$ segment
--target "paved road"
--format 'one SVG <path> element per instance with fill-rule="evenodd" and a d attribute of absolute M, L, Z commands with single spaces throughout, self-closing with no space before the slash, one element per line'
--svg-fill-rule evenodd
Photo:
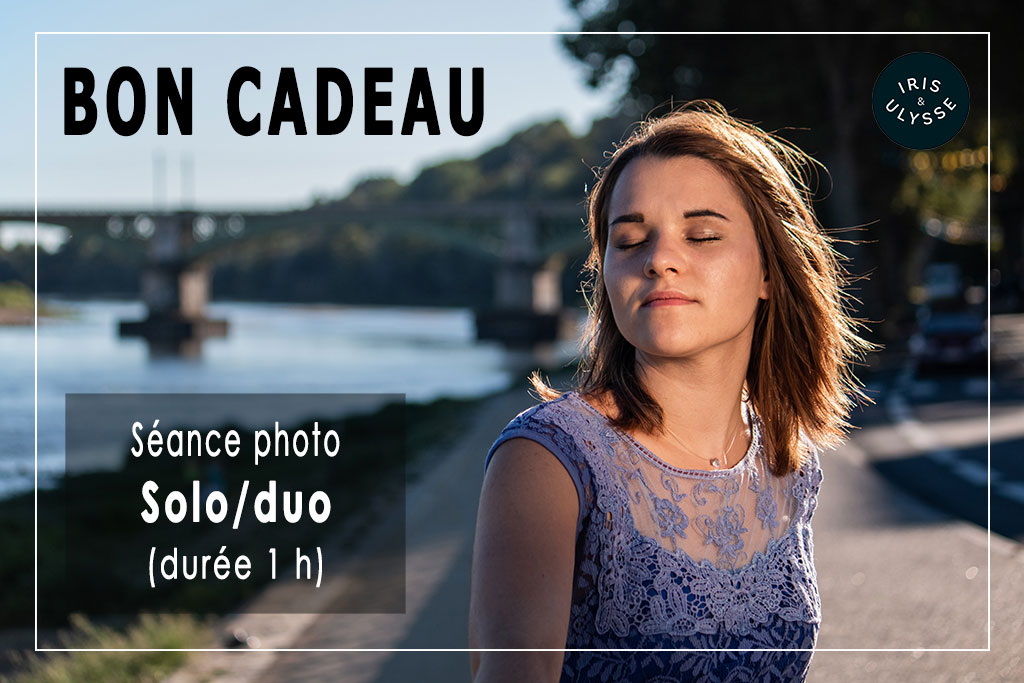
<path fill-rule="evenodd" d="M 901 372 L 875 377 L 868 385 L 878 405 L 858 415 L 858 423 L 872 428 L 859 442 L 870 455 L 870 463 L 880 474 L 927 504 L 984 528 L 988 526 L 988 495 L 991 476 L 992 530 L 1008 538 L 1024 542 L 1024 458 L 1020 458 L 1024 445 L 1024 382 L 994 375 L 990 390 L 987 376 L 960 372 L 918 372 L 910 362 Z M 989 419 L 989 400 L 991 400 L 991 434 Z"/>
<path fill-rule="evenodd" d="M 993 533 L 991 550 L 992 652 L 928 652 L 936 648 L 987 649 L 989 553 L 987 532 L 947 505 L 947 512 L 929 505 L 893 482 L 892 467 L 905 474 L 917 468 L 976 461 L 979 433 L 984 444 L 985 418 L 977 412 L 979 397 L 968 397 L 957 406 L 942 400 L 920 401 L 908 392 L 901 409 L 884 400 L 858 419 L 863 426 L 848 444 L 824 457 L 825 480 L 815 521 L 816 557 L 824 614 L 819 647 L 844 649 L 907 648 L 916 652 L 816 652 L 812 663 L 811 681 L 823 683 L 872 682 L 1024 681 L 1024 552 L 1020 543 Z M 472 427 L 434 471 L 409 492 L 407 515 L 408 563 L 407 614 L 272 618 L 240 617 L 233 626 L 248 626 L 251 633 L 266 633 L 263 647 L 465 648 L 472 536 L 484 454 L 497 432 L 515 413 L 532 403 L 524 392 L 514 392 L 485 402 L 471 421 Z M 370 652 L 358 653 L 278 653 L 249 651 L 200 655 L 173 680 L 390 682 L 395 681 L 469 681 L 467 653 Z M 975 500 L 963 478 L 946 472 L 944 482 L 951 499 Z M 1004 406 L 1005 430 L 1012 431 L 1020 405 L 1008 400 Z M 1009 480 L 1016 436 L 998 456 Z M 948 463 L 934 457 L 935 443 L 954 455 Z M 387 518 L 370 537 L 389 532 Z"/>

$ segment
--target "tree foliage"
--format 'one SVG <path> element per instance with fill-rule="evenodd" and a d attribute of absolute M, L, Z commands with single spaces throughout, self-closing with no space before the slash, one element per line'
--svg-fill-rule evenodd
<path fill-rule="evenodd" d="M 622 89 L 622 112 L 637 118 L 663 113 L 674 105 L 695 98 L 717 99 L 736 115 L 790 140 L 825 164 L 830 173 L 818 185 L 819 218 L 842 239 L 861 241 L 860 245 L 843 244 L 841 249 L 854 258 L 853 271 L 873 274 L 859 295 L 865 302 L 864 311 L 870 318 L 907 319 L 906 291 L 919 276 L 920 260 L 907 255 L 935 247 L 921 228 L 927 219 L 941 213 L 944 220 L 985 221 L 985 202 L 978 202 L 978 174 L 938 166 L 930 177 L 922 178 L 909 152 L 886 139 L 873 120 L 869 99 L 875 79 L 890 61 L 911 51 L 936 52 L 953 62 L 965 76 L 971 91 L 971 112 L 961 133 L 939 150 L 976 154 L 986 148 L 990 113 L 996 167 L 1014 169 L 1021 152 L 1019 87 L 1010 71 L 1018 60 L 1009 32 L 995 26 L 1017 27 L 1024 11 L 1019 4 L 1001 6 L 990 0 L 973 3 L 925 2 L 879 4 L 862 0 L 828 4 L 797 0 L 764 3 L 615 0 L 567 0 L 579 19 L 580 32 L 562 37 L 569 54 L 582 63 L 588 84 Z M 1003 261 L 1020 263 L 1019 235 L 1022 218 L 1019 200 L 1020 173 L 1007 169 L 993 184 L 997 221 L 1008 227 Z M 987 31 L 997 28 L 992 37 L 992 110 L 988 112 L 988 35 L 838 35 L 812 32 L 841 31 Z M 784 35 L 712 34 L 723 31 L 788 33 Z M 645 31 L 687 31 L 690 35 L 649 35 Z"/>

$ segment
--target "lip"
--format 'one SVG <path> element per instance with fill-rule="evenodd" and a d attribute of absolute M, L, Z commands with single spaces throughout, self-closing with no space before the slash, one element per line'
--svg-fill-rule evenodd
<path fill-rule="evenodd" d="M 674 290 L 663 290 L 654 292 L 647 296 L 644 300 L 641 307 L 653 307 L 679 305 L 685 305 L 697 302 L 681 292 Z"/>

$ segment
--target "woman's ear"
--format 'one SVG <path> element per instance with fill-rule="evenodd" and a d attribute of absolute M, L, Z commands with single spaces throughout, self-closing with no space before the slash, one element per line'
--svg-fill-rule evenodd
<path fill-rule="evenodd" d="M 762 270 L 763 274 L 763 279 L 759 291 L 759 298 L 767 300 L 769 297 L 770 288 L 769 277 L 766 270 Z"/>

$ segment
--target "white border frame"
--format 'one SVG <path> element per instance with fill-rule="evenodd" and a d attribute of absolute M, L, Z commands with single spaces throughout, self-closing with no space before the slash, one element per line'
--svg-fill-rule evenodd
<path fill-rule="evenodd" d="M 983 648 L 754 648 L 720 649 L 683 648 L 675 649 L 628 649 L 558 648 L 536 649 L 510 648 L 407 648 L 401 649 L 379 648 L 273 648 L 259 649 L 217 648 L 40 648 L 38 625 L 38 39 L 40 35 L 170 35 L 174 36 L 269 35 L 309 35 L 313 36 L 350 35 L 618 35 L 618 32 L 538 31 L 511 32 L 493 31 L 472 32 L 414 31 L 409 32 L 379 31 L 336 32 L 320 31 L 306 32 L 162 31 L 36 31 L 34 41 L 34 389 L 34 646 L 35 652 L 161 652 L 165 651 L 208 652 L 525 652 L 798 652 L 991 652 L 992 627 L 991 618 L 992 563 L 991 556 L 991 263 L 991 31 L 945 31 L 933 32 L 887 31 L 741 32 L 727 31 L 685 32 L 659 32 L 637 31 L 630 35 L 985 35 L 987 55 L 986 105 L 987 125 L 986 156 L 987 189 L 986 212 L 988 249 L 986 278 L 987 286 L 988 345 L 987 380 L 987 582 L 987 646 Z"/>

